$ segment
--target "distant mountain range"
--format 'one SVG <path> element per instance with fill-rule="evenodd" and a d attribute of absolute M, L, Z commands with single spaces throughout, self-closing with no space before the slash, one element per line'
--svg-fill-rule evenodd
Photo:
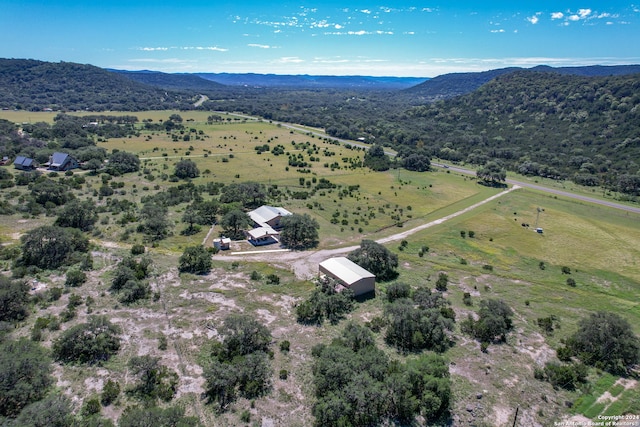
<path fill-rule="evenodd" d="M 182 90 L 199 90 L 203 91 L 239 87 L 251 88 L 316 90 L 327 89 L 341 89 L 391 91 L 403 91 L 408 97 L 417 97 L 425 101 L 449 98 L 472 92 L 484 84 L 499 76 L 524 69 L 518 66 L 481 72 L 451 73 L 438 76 L 434 78 L 418 77 L 331 76 L 323 75 L 287 75 L 244 73 L 215 73 L 171 74 L 152 71 L 130 71 L 108 70 L 123 75 L 138 82 L 165 89 Z M 590 77 L 622 75 L 640 73 L 640 65 L 602 66 L 563 67 L 557 68 L 541 65 L 528 70 Z"/>
<path fill-rule="evenodd" d="M 383 77 L 361 76 L 328 76 L 306 75 L 287 75 L 244 73 L 177 73 L 173 74 L 147 70 L 137 71 L 126 71 L 110 69 L 108 71 L 123 75 L 138 82 L 167 89 L 214 90 L 222 89 L 223 86 L 232 87 L 263 88 L 292 89 L 361 89 L 384 90 L 402 90 L 422 83 L 428 78 L 410 77 Z"/>
<path fill-rule="evenodd" d="M 239 74 L 231 73 L 197 73 L 196 75 L 205 79 L 230 86 L 285 88 L 324 89 L 364 89 L 387 90 L 399 90 L 408 88 L 424 82 L 429 79 L 422 77 L 383 77 L 361 76 L 293 75 L 260 74 L 250 73 Z"/>
<path fill-rule="evenodd" d="M 133 111 L 145 109 L 190 108 L 201 93 L 217 99 L 231 99 L 240 93 L 249 96 L 257 90 L 291 90 L 334 91 L 337 95 L 341 91 L 379 92 L 390 101 L 403 104 L 414 105 L 450 98 L 469 93 L 499 76 L 524 69 L 520 68 L 506 68 L 482 72 L 445 74 L 434 78 L 410 77 L 284 75 L 245 73 L 165 73 L 154 71 L 128 71 L 105 69 L 93 66 L 66 62 L 56 63 L 23 59 L 0 59 L 0 108 L 37 110 L 47 108 L 55 110 L 120 110 Z M 596 66 L 554 68 L 546 66 L 539 66 L 530 70 L 582 76 L 608 76 L 640 73 L 640 65 Z"/>
<path fill-rule="evenodd" d="M 517 67 L 511 67 L 481 72 L 453 73 L 441 75 L 405 90 L 406 94 L 419 97 L 426 101 L 449 98 L 470 93 L 499 76 L 525 69 Z M 556 73 L 566 75 L 571 75 L 591 77 L 600 77 L 640 73 L 640 65 L 600 66 L 562 67 L 557 68 L 541 65 L 526 70 Z"/>

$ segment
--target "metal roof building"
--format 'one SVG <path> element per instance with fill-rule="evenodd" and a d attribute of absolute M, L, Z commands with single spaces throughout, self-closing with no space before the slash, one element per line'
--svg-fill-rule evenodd
<path fill-rule="evenodd" d="M 375 291 L 375 275 L 366 270 L 345 257 L 336 257 L 325 260 L 319 264 L 319 272 L 337 280 L 346 287 L 352 290 L 356 296 Z"/>

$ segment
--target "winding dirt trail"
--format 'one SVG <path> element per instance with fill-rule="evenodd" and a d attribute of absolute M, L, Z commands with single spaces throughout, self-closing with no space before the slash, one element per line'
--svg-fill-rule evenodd
<path fill-rule="evenodd" d="M 236 252 L 229 255 L 214 255 L 213 259 L 219 261 L 228 261 L 247 260 L 269 262 L 290 270 L 301 280 L 313 279 L 318 273 L 318 264 L 328 258 L 348 253 L 358 249 L 359 245 L 340 247 L 340 248 L 309 251 L 276 251 L 272 250 L 254 251 L 243 253 Z M 438 219 L 399 233 L 375 240 L 381 244 L 403 240 L 409 236 L 425 229 L 433 227 L 466 213 L 507 194 L 521 187 L 515 184 L 510 188 L 461 210 Z"/>

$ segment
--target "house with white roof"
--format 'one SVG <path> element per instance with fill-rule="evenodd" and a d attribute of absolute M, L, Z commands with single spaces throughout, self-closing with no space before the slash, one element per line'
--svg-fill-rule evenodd
<path fill-rule="evenodd" d="M 333 278 L 339 282 L 344 286 L 352 290 L 355 296 L 361 295 L 375 291 L 375 275 L 345 257 L 336 257 L 325 260 L 319 264 L 319 269 L 320 273 Z"/>
<path fill-rule="evenodd" d="M 283 217 L 293 214 L 282 207 L 274 207 L 264 205 L 254 210 L 247 213 L 254 223 L 254 228 L 245 232 L 250 243 L 256 246 L 278 243 L 279 232 L 277 230 L 281 228 L 280 222 Z"/>
<path fill-rule="evenodd" d="M 264 205 L 254 210 L 247 213 L 254 222 L 255 227 L 270 227 L 274 229 L 280 229 L 280 221 L 282 217 L 291 215 L 293 214 L 284 208 Z"/>

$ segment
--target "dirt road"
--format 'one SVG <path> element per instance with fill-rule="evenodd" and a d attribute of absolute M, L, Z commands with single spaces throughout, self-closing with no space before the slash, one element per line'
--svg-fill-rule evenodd
<path fill-rule="evenodd" d="M 237 252 L 229 254 L 222 254 L 214 255 L 214 261 L 231 261 L 246 260 L 268 262 L 290 270 L 301 280 L 310 280 L 318 274 L 318 264 L 326 259 L 331 257 L 345 254 L 353 251 L 360 246 L 357 245 L 332 249 L 327 249 L 311 251 L 288 251 L 275 253 L 271 250 L 246 252 L 246 253 Z M 422 230 L 439 225 L 447 221 L 479 207 L 519 188 L 521 188 L 516 185 L 512 187 L 466 208 L 441 218 L 401 232 L 382 238 L 375 241 L 382 244 L 405 239 L 409 236 Z"/>

